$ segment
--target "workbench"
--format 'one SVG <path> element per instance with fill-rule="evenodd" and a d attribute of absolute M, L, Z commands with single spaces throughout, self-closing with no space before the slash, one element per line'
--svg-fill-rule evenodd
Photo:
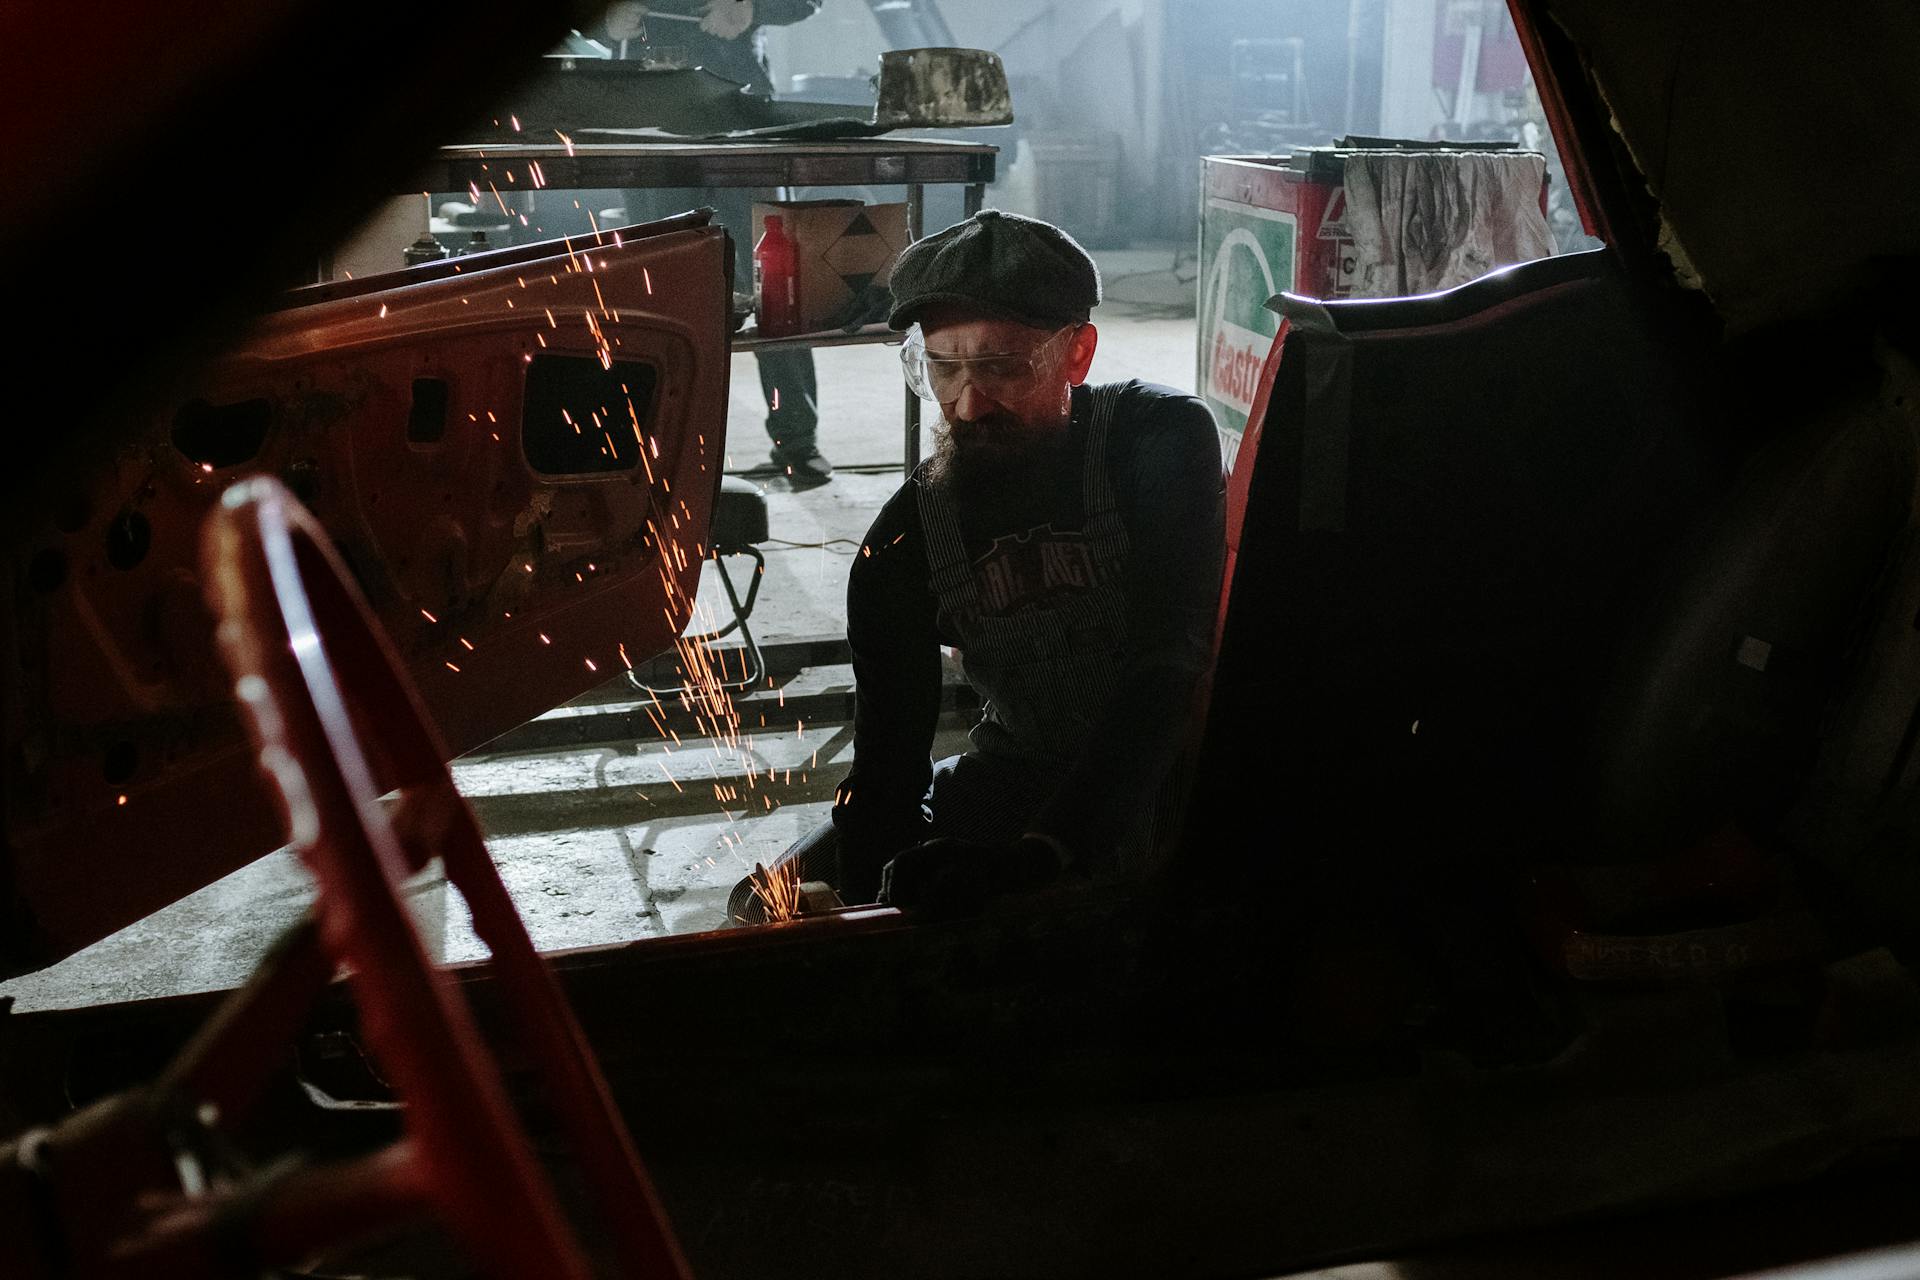
<path fill-rule="evenodd" d="M 998 147 L 988 144 L 887 136 L 833 141 L 676 141 L 639 130 L 582 130 L 589 141 L 459 145 L 441 148 L 421 175 L 415 190 L 453 192 L 471 189 L 504 195 L 515 191 L 719 187 L 752 188 L 896 185 L 906 186 L 908 233 L 915 240 L 923 235 L 924 188 L 929 185 L 963 185 L 966 217 L 980 209 L 985 185 L 995 177 Z M 882 325 L 871 325 L 852 333 L 835 331 L 778 338 L 745 337 L 735 341 L 736 351 L 896 342 L 900 337 Z M 920 460 L 920 400 L 908 389 L 904 393 L 904 465 L 909 474 Z"/>

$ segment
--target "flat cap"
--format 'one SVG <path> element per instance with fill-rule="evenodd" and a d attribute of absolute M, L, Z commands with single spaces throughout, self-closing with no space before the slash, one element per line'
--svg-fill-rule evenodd
<path fill-rule="evenodd" d="M 893 304 L 888 323 L 893 329 L 906 329 L 929 306 L 956 304 L 1042 327 L 1087 321 L 1102 295 L 1098 269 L 1092 258 L 1072 236 L 1048 222 L 987 208 L 965 220 L 908 245 L 899 256 L 891 276 Z"/>

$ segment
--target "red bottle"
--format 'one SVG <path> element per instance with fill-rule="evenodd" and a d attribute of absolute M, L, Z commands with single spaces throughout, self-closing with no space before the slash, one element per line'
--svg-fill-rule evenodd
<path fill-rule="evenodd" d="M 756 302 L 761 336 L 773 337 L 789 335 L 800 330 L 799 288 L 797 243 L 785 232 L 780 216 L 769 215 L 765 218 L 763 233 L 753 252 Z"/>

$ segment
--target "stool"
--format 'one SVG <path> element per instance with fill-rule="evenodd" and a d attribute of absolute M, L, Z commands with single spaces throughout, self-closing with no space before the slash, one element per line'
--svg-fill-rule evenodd
<path fill-rule="evenodd" d="M 718 681 L 719 687 L 732 691 L 747 689 L 757 684 L 765 674 L 765 662 L 748 623 L 764 573 L 765 558 L 756 544 L 769 538 L 769 514 L 763 490 L 742 477 L 723 476 L 711 517 L 708 554 L 716 566 L 733 611 L 733 620 L 711 632 L 683 638 L 686 645 L 708 646 L 738 630 L 743 640 L 745 673 L 738 679 Z M 725 556 L 742 555 L 754 560 L 753 577 L 743 601 L 726 567 Z M 644 683 L 637 672 L 629 671 L 626 676 L 633 686 L 648 693 L 676 695 L 690 691 L 688 684 L 660 688 Z"/>

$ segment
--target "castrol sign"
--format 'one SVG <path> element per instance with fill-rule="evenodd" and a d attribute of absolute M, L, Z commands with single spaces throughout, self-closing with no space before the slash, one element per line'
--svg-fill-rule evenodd
<path fill-rule="evenodd" d="M 1229 466 L 1238 447 L 1257 389 L 1260 373 L 1278 327 L 1279 317 L 1265 306 L 1273 294 L 1293 288 L 1297 228 L 1295 214 L 1211 196 L 1202 209 L 1197 378 L 1199 393 L 1213 409 Z"/>

